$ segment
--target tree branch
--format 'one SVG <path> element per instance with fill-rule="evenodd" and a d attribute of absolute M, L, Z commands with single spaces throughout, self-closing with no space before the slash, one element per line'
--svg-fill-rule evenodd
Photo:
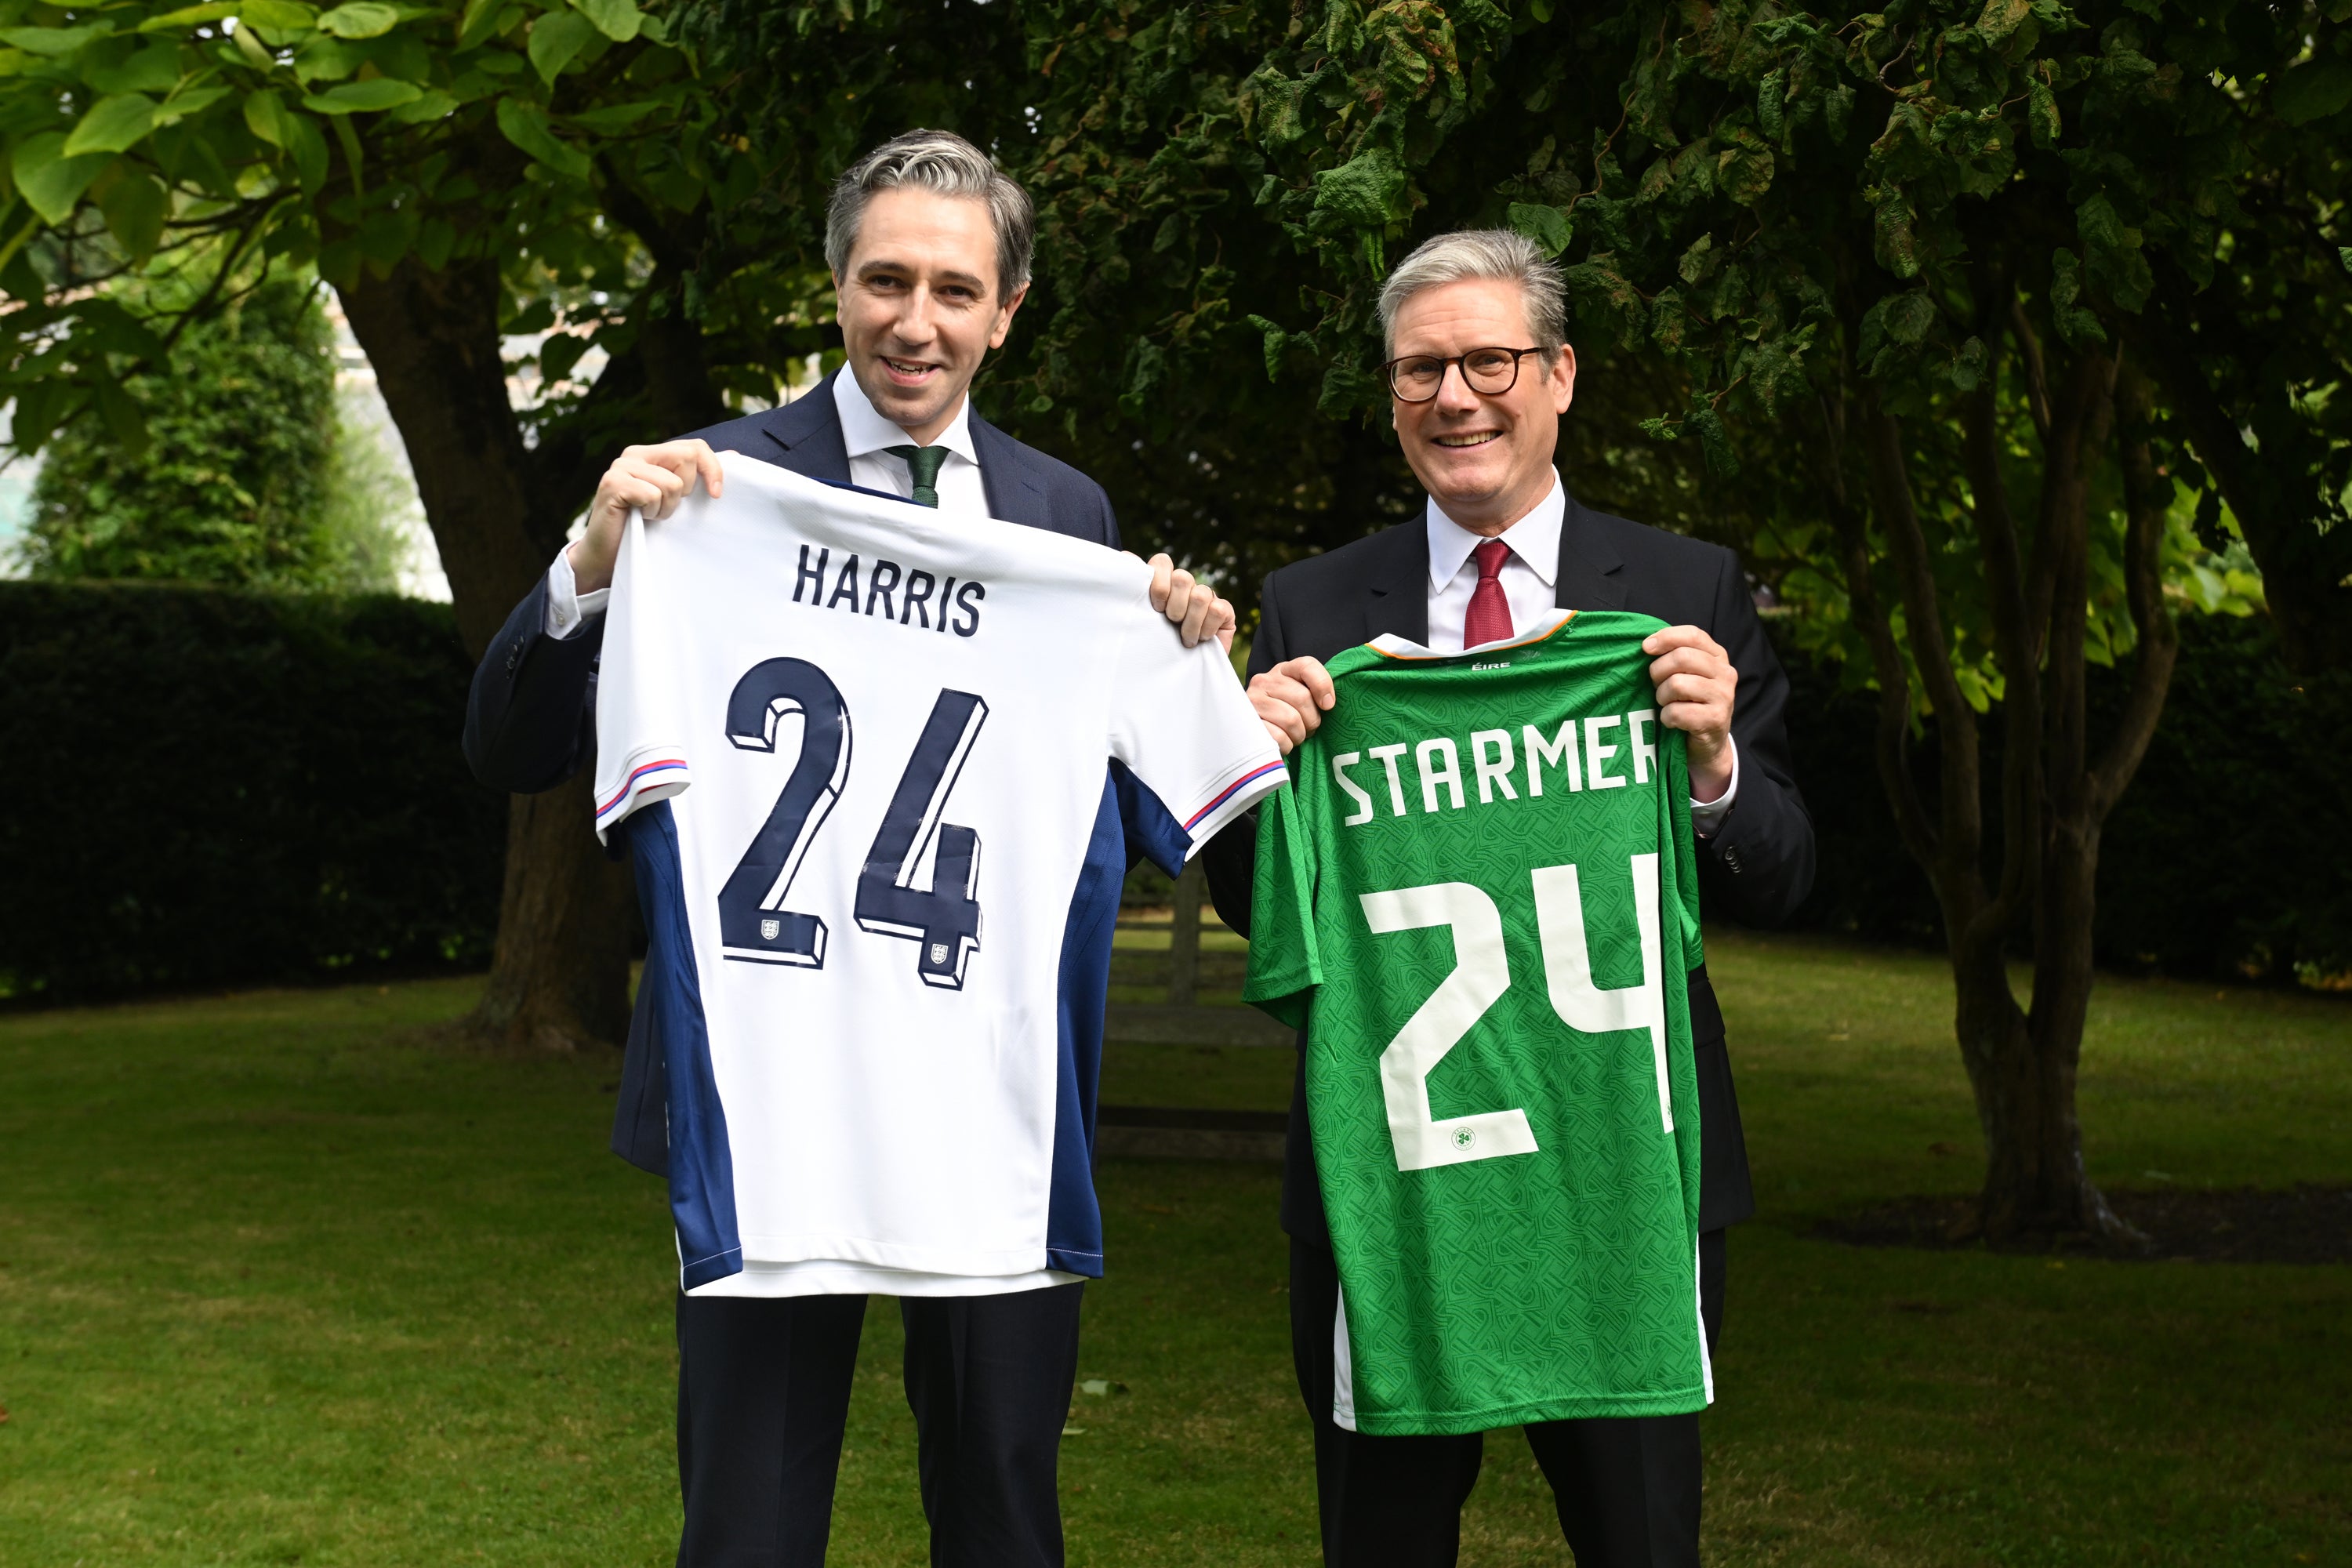
<path fill-rule="evenodd" d="M 1997 659 L 2004 675 L 2002 785 L 2003 860 L 1996 898 L 1978 917 L 1985 928 L 1970 935 L 1979 940 L 2008 930 L 2029 902 L 2040 874 L 2042 797 L 2041 687 L 2027 606 L 2015 521 L 2001 470 L 1997 402 L 1990 378 L 1962 405 L 1964 456 L 1974 500 L 1974 515 L 1985 569 Z M 1989 346 L 1998 352 L 1999 330 L 1994 326 Z"/>
<path fill-rule="evenodd" d="M 2118 416 L 2125 433 L 2119 452 L 2127 507 L 2125 567 L 2127 605 L 2137 633 L 2137 657 L 2122 714 L 2086 781 L 2087 805 L 2095 820 L 2103 820 L 2128 784 L 2144 757 L 2164 708 L 2178 653 L 2178 626 L 2164 598 L 2161 579 L 2161 552 L 2173 487 L 2157 469 L 2147 429 L 2154 401 L 2152 384 L 2134 363 L 2123 365 L 2118 385 Z"/>
<path fill-rule="evenodd" d="M 1822 486 L 1823 504 L 1839 536 L 1851 616 L 1863 632 L 1879 691 L 1874 757 L 1906 849 L 1925 868 L 1937 864 L 1939 839 L 1910 770 L 1908 752 L 1911 698 L 1910 682 L 1885 603 L 1881 599 L 1872 573 L 1866 513 L 1853 504 L 1845 484 L 1838 431 L 1841 424 L 1825 395 L 1821 402 L 1827 440 Z"/>

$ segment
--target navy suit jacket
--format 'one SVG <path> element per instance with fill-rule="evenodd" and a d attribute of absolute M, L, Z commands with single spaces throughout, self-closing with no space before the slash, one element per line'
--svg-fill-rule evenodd
<path fill-rule="evenodd" d="M 1628 610 L 1704 629 L 1727 649 L 1739 675 L 1732 729 L 1739 757 L 1739 794 L 1715 833 L 1697 843 L 1703 908 L 1754 924 L 1774 925 L 1790 915 L 1811 889 L 1815 836 L 1795 781 L 1785 723 L 1789 685 L 1755 612 L 1745 577 L 1732 551 L 1586 509 L 1570 496 L 1562 521 L 1555 603 L 1565 609 Z M 1429 563 L 1425 522 L 1415 520 L 1276 571 L 1264 582 L 1261 619 L 1247 668 L 1253 677 L 1292 657 L 1324 658 L 1387 633 L 1419 643 L 1426 639 Z M 1747 1217 L 1754 1208 L 1745 1143 L 1727 1054 L 1722 1014 L 1704 966 L 1688 978 L 1701 1115 L 1702 1230 L 1715 1229 Z M 1297 1237 L 1328 1245 L 1304 1100 L 1303 1058 L 1291 1108 L 1282 1210 L 1284 1228 Z M 1223 919 L 1247 934 L 1257 816 L 1253 811 L 1225 828 L 1203 853 L 1209 887 Z"/>
<path fill-rule="evenodd" d="M 463 742 L 467 763 L 482 784 L 510 793 L 536 793 L 554 787 L 586 765 L 593 753 L 596 674 L 604 624 L 600 614 L 568 639 L 545 635 L 548 586 L 542 574 L 493 638 L 473 678 Z M 992 514 L 999 519 L 1118 547 L 1119 536 L 1109 500 L 1098 485 L 1073 468 L 1011 438 L 973 412 L 969 425 Z M 717 450 L 736 451 L 817 479 L 847 485 L 853 480 L 830 378 L 790 405 L 692 433 Z M 632 1018 L 613 1139 L 615 1152 L 657 1175 L 667 1172 L 666 1093 L 661 1054 L 652 1047 L 642 995 Z"/>

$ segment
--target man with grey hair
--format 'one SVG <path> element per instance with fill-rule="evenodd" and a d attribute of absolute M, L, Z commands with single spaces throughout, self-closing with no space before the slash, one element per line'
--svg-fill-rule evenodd
<path fill-rule="evenodd" d="M 803 398 L 667 444 L 626 447 L 600 481 L 581 538 L 567 547 L 493 640 L 475 679 L 465 738 L 468 759 L 483 783 L 520 794 L 550 789 L 585 763 L 594 744 L 594 680 L 606 602 L 627 514 L 668 517 L 698 482 L 718 497 L 725 480 L 716 452 L 733 450 L 815 479 L 894 495 L 949 514 L 1008 521 L 1117 548 L 1119 533 L 1106 493 L 1082 473 L 1003 434 L 971 410 L 967 391 L 987 352 L 1003 344 L 1027 291 L 1034 220 L 1029 196 L 981 150 L 950 132 L 918 130 L 884 143 L 842 174 L 829 204 L 826 247 L 847 363 Z M 680 1563 L 815 1568 L 824 1559 L 866 1294 L 825 1291 L 804 1272 L 749 1269 L 677 1298 L 679 1470 L 685 1510 Z M 935 1563 L 954 1568 L 1048 1568 L 1064 1561 L 1055 1470 L 1076 1370 L 1079 1278 L 1048 1269 L 976 1286 L 961 1277 L 894 1278 L 906 1331 L 905 1390 L 919 1424 L 919 1470 Z M 667 1089 L 645 1003 L 633 1018 L 614 1137 L 615 1152 L 652 1173 L 667 1173 Z M 1151 596 L 1188 647 L 1211 635 L 1231 644 L 1233 607 L 1157 556 Z"/>
<path fill-rule="evenodd" d="M 1572 403 L 1576 369 L 1560 275 L 1523 236 L 1492 229 L 1444 235 L 1425 242 L 1394 270 L 1381 297 L 1392 423 L 1428 500 L 1424 517 L 1276 571 L 1266 579 L 1249 665 L 1251 699 L 1285 752 L 1315 731 L 1337 698 L 1321 659 L 1388 633 L 1445 653 L 1506 640 L 1566 609 L 1633 610 L 1668 623 L 1643 643 L 1663 724 L 1685 735 L 1704 900 L 1708 911 L 1765 925 L 1786 919 L 1811 889 L 1814 836 L 1794 782 L 1783 718 L 1788 690 L 1733 552 L 1588 510 L 1569 494 L 1554 467 L 1560 420 Z M 1325 1559 L 1334 1568 L 1437 1568 L 1456 1561 L 1460 1510 L 1480 1470 L 1483 1436 L 1370 1436 L 1333 1421 L 1339 1282 L 1315 1165 L 1303 1058 L 1291 1108 L 1281 1221 L 1292 1238 L 1293 1358 L 1313 1425 Z M 1696 1563 L 1701 1494 L 1696 1415 L 1543 1422 L 1525 1428 L 1580 1568 L 1659 1568 Z M 1704 968 L 1689 973 L 1689 996 L 1701 1110 L 1700 1312 L 1710 1348 L 1721 1324 L 1725 1228 L 1754 1209 L 1719 1008 Z M 1255 811 L 1229 826 L 1207 850 L 1210 888 L 1226 921 L 1247 932 L 1256 828 Z"/>

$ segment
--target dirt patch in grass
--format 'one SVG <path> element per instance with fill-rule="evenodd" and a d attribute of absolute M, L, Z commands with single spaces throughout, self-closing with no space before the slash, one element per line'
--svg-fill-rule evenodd
<path fill-rule="evenodd" d="M 2118 1249 L 2099 1246 L 2087 1235 L 2035 1236 L 2003 1244 L 1996 1250 L 2027 1253 L 2086 1254 L 2137 1259 L 2307 1264 L 2352 1263 L 2352 1185 L 2302 1184 L 2284 1190 L 2109 1190 L 2105 1195 L 2116 1214 L 2149 1239 L 2146 1248 Z M 1822 1223 L 1816 1234 L 1852 1245 L 1951 1250 L 1984 1247 L 1981 1239 L 1954 1239 L 1974 1211 L 1974 1198 L 1927 1196 L 1901 1199 Z"/>

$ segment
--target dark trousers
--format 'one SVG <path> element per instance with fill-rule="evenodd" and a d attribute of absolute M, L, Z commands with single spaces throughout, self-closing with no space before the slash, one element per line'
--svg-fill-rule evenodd
<path fill-rule="evenodd" d="M 866 1298 L 861 1295 L 757 1299 L 679 1297 L 677 1312 L 680 1370 L 677 1438 L 685 1519 L 678 1559 L 681 1568 L 819 1568 L 825 1556 L 833 1499 Z M 918 1423 L 919 1482 L 935 1568 L 1057 1568 L 1065 1561 L 1056 1489 L 1057 1446 L 1071 1402 L 1083 1285 L 1073 1284 L 996 1296 L 901 1299 L 906 1394 Z"/>
<path fill-rule="evenodd" d="M 1292 1238 L 1290 1301 L 1294 1355 L 1300 1388 L 1312 1421 L 1326 1568 L 1450 1568 L 1458 1559 L 1460 1513 L 1482 1468 L 1484 1436 L 1378 1436 L 1346 1431 L 1333 1422 L 1334 1332 L 1339 1278 L 1329 1248 Z M 1591 1419 L 1532 1424 L 1522 1429 L 1554 1493 L 1560 1527 L 1580 1568 L 1696 1568 L 1702 1472 L 1697 1415 L 1691 1415 Z M 1700 1309 L 1710 1355 L 1719 1332 L 1723 1298 L 1724 1233 L 1720 1229 L 1700 1236 Z"/>

